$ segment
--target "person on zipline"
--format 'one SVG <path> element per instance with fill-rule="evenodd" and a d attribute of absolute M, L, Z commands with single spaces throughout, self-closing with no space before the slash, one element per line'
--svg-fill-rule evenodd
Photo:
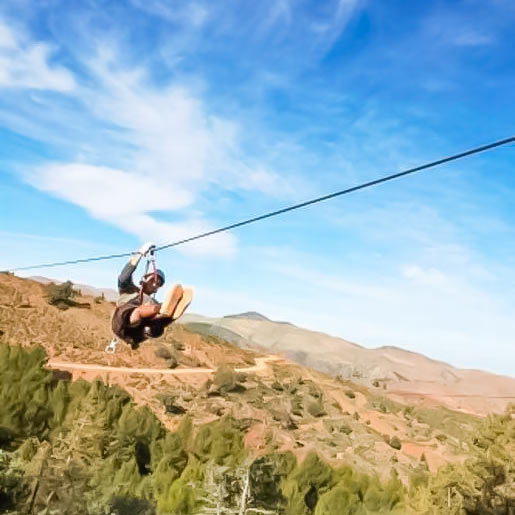
<path fill-rule="evenodd" d="M 165 283 L 165 275 L 162 270 L 156 269 L 145 274 L 140 281 L 140 289 L 134 284 L 132 276 L 142 257 L 151 255 L 156 246 L 151 243 L 145 243 L 130 259 L 123 269 L 118 278 L 119 297 L 116 304 L 116 308 L 112 318 L 112 329 L 116 336 L 130 345 L 133 349 L 137 349 L 140 343 L 149 337 L 156 338 L 162 335 L 166 327 L 176 320 L 180 318 L 191 302 L 193 294 L 191 288 L 183 288 L 180 284 L 176 284 L 168 291 L 162 304 L 158 303 L 152 296 Z"/>

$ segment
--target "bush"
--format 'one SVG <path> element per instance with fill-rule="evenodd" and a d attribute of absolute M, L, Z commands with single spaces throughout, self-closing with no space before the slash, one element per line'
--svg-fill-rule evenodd
<path fill-rule="evenodd" d="M 237 377 L 235 372 L 233 368 L 227 365 L 222 365 L 217 368 L 213 380 L 213 384 L 220 389 L 228 388 L 229 389 L 237 383 Z"/>
<path fill-rule="evenodd" d="M 295 395 L 291 400 L 291 404 L 290 409 L 292 414 L 299 417 L 302 417 L 304 413 L 304 408 L 302 400 L 302 397 L 299 395 Z"/>
<path fill-rule="evenodd" d="M 355 393 L 353 391 L 349 390 L 345 392 L 345 394 L 348 398 L 353 399 L 356 397 Z"/>
<path fill-rule="evenodd" d="M 71 300 L 81 292 L 73 289 L 73 284 L 70 280 L 65 282 L 60 284 L 51 283 L 45 286 L 45 292 L 48 303 L 62 310 L 66 310 L 70 307 L 75 305 L 75 301 Z"/>
<path fill-rule="evenodd" d="M 156 349 L 155 354 L 155 356 L 166 360 L 170 359 L 172 356 L 172 354 L 167 346 L 161 345 Z"/>
<path fill-rule="evenodd" d="M 94 302 L 97 304 L 100 304 L 104 302 L 105 300 L 105 296 L 103 292 L 101 295 L 94 298 Z"/>
<path fill-rule="evenodd" d="M 245 387 L 240 384 L 240 377 L 231 366 L 225 364 L 218 367 L 215 373 L 211 387 L 209 389 L 208 395 L 224 395 L 228 393 L 241 393 L 245 391 Z"/>
<path fill-rule="evenodd" d="M 177 367 L 179 363 L 176 357 L 174 356 L 169 356 L 171 357 L 166 360 L 166 364 L 168 368 L 173 369 L 177 368 Z"/>
<path fill-rule="evenodd" d="M 128 497 L 117 496 L 113 498 L 112 504 L 109 512 L 114 515 L 123 515 L 127 514 L 136 515 L 155 515 L 155 510 L 148 500 Z"/>
<path fill-rule="evenodd" d="M 309 414 L 316 418 L 324 416 L 327 414 L 324 407 L 323 401 L 322 399 L 318 399 L 318 400 L 308 403 L 307 410 Z"/>
<path fill-rule="evenodd" d="M 397 436 L 393 436 L 388 443 L 393 448 L 397 450 L 400 450 L 402 446 L 401 442 Z"/>

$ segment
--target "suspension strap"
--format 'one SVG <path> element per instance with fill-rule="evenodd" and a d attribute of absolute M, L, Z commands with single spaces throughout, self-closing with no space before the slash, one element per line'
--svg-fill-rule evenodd
<path fill-rule="evenodd" d="M 148 274 L 151 267 L 152 269 L 153 277 L 154 281 L 157 281 L 157 271 L 155 253 L 153 247 L 149 252 L 147 258 L 144 275 L 143 274 L 144 279 Z M 143 280 L 140 284 L 139 295 L 138 300 L 140 305 L 143 304 L 143 294 L 144 296 L 143 287 Z"/>

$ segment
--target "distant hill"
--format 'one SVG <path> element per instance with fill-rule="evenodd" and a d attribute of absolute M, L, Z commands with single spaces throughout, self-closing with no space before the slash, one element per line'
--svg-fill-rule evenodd
<path fill-rule="evenodd" d="M 229 341 L 242 347 L 258 349 L 269 352 L 279 353 L 301 365 L 377 388 L 396 399 L 405 399 L 411 402 L 440 403 L 456 409 L 483 414 L 494 411 L 502 412 L 508 403 L 515 401 L 515 378 L 508 377 L 477 370 L 463 370 L 414 352 L 391 346 L 368 349 L 344 339 L 282 323 L 272 321 L 261 315 L 251 313 L 247 318 L 244 314 L 219 318 L 188 314 L 180 322 L 187 325 L 192 324 L 205 334 L 222 335 Z"/>
<path fill-rule="evenodd" d="M 263 315 L 257 312 L 249 311 L 251 312 L 247 312 L 239 314 L 227 315 L 222 318 L 244 319 L 262 321 L 270 321 L 270 319 L 269 319 Z"/>

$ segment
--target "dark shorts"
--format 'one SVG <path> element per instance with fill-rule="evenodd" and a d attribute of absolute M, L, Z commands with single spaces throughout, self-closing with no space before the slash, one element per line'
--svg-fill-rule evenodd
<path fill-rule="evenodd" d="M 143 319 L 139 325 L 131 327 L 130 322 L 130 317 L 135 308 L 140 306 L 139 298 L 135 298 L 127 303 L 117 307 L 112 318 L 112 329 L 115 335 L 136 349 L 141 342 L 150 337 L 156 338 L 162 336 L 166 327 L 172 322 L 172 318 L 147 319 Z M 148 327 L 147 331 L 144 330 Z"/>

